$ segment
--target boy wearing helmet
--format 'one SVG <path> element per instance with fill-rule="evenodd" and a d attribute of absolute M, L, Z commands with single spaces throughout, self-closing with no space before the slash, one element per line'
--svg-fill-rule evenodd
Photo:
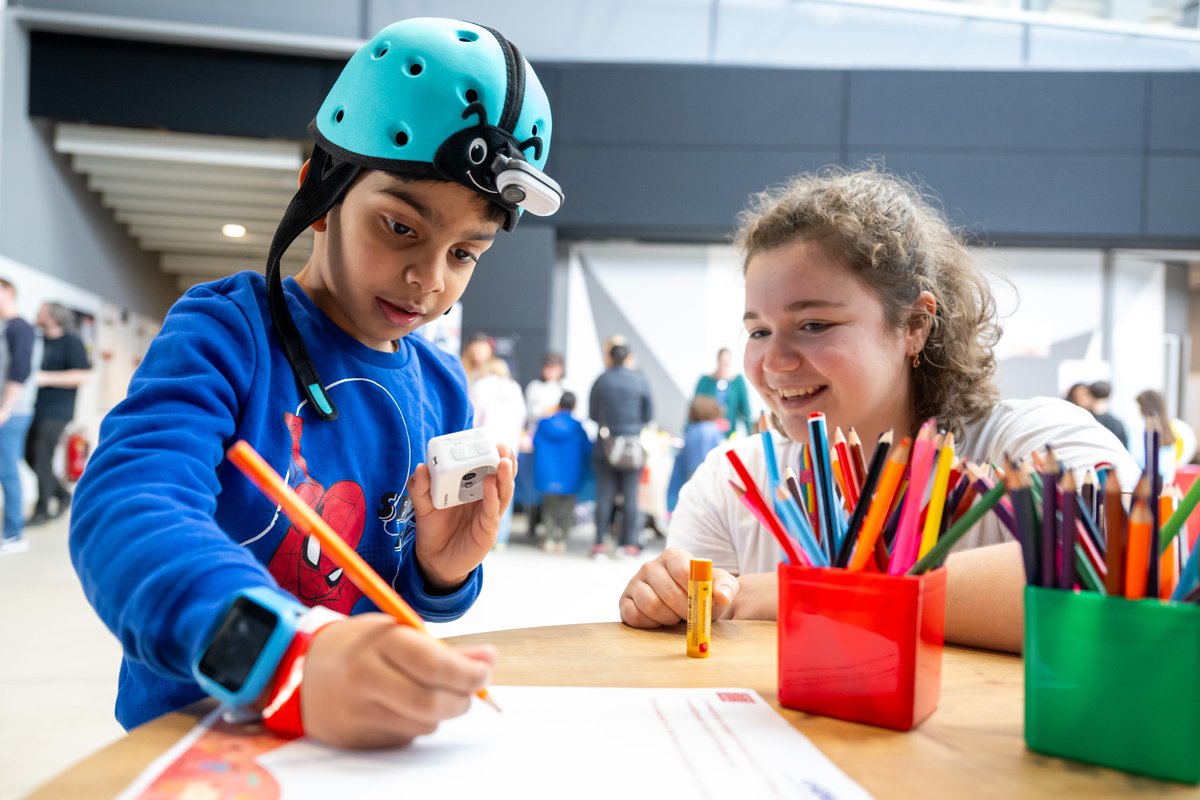
<path fill-rule="evenodd" d="M 423 456 L 428 438 L 472 426 L 461 365 L 412 331 L 450 309 L 500 228 L 512 230 L 523 210 L 553 214 L 563 196 L 543 171 L 551 133 L 550 106 L 534 72 L 513 45 L 492 29 L 450 19 L 403 20 L 382 30 L 352 57 L 312 123 L 315 149 L 272 243 L 265 276 L 247 272 L 191 289 L 173 307 L 130 385 L 127 398 L 107 416 L 89 471 L 76 489 L 70 549 L 86 595 L 125 648 L 115 713 L 129 727 L 212 694 L 230 706 L 262 709 L 269 726 L 287 735 L 303 732 L 336 745 L 360 747 L 402 744 L 466 709 L 472 692 L 486 684 L 495 654 L 489 649 L 454 651 L 381 615 L 311 538 L 304 536 L 223 457 L 230 444 L 244 438 L 427 621 L 460 617 L 480 592 L 483 559 L 496 537 L 500 517 L 512 494 L 515 457 L 506 447 L 481 502 L 435 510 Z M 309 225 L 315 230 L 313 253 L 296 278 L 280 281 L 279 260 L 289 245 Z"/>

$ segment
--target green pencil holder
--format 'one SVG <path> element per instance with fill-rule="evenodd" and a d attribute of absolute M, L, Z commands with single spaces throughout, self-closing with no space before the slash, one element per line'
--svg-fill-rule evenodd
<path fill-rule="evenodd" d="M 1200 783 L 1200 606 L 1147 600 L 1134 601 L 1085 592 L 1029 587 L 1025 591 L 1025 740 L 1030 750 L 1183 783 Z"/>

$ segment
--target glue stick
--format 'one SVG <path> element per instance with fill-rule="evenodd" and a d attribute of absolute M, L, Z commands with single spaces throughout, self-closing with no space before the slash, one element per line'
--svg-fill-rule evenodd
<path fill-rule="evenodd" d="M 712 560 L 691 558 L 688 591 L 687 642 L 687 656 L 697 658 L 707 658 L 710 653 L 710 646 L 712 607 Z"/>

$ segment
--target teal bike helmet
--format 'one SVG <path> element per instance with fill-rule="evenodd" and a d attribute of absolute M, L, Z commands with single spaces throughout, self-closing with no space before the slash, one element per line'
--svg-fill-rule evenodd
<path fill-rule="evenodd" d="M 462 184 L 505 211 L 505 230 L 513 230 L 523 210 L 543 217 L 556 212 L 564 198 L 560 187 L 542 171 L 548 156 L 552 125 L 549 101 L 535 73 L 514 45 L 492 28 L 452 19 L 418 18 L 400 21 L 381 30 L 351 57 L 308 128 L 316 143 L 306 172 L 274 235 L 266 268 L 268 303 L 274 325 L 299 384 L 321 419 L 336 420 L 337 410 L 325 391 L 286 305 L 280 277 L 280 259 L 292 242 L 340 201 L 357 176 L 365 170 L 378 170 L 410 178 L 444 180 Z"/>

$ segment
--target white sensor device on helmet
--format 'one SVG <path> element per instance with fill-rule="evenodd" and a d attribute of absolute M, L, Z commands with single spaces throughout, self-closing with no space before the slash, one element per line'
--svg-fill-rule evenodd
<path fill-rule="evenodd" d="M 544 173 L 525 161 L 509 158 L 498 154 L 493 164 L 496 174 L 495 182 L 500 195 L 506 202 L 515 204 L 532 214 L 539 216 L 549 216 L 557 212 L 563 201 L 564 195 L 558 184 Z"/>

